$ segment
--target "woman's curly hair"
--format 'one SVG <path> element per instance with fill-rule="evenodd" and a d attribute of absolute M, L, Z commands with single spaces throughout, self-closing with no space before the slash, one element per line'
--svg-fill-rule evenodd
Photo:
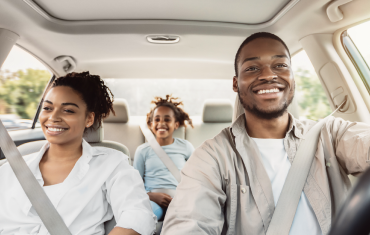
<path fill-rule="evenodd" d="M 172 95 L 166 95 L 166 98 L 156 97 L 154 99 L 151 103 L 155 105 L 150 111 L 147 115 L 147 125 L 150 126 L 150 125 L 153 120 L 153 115 L 155 110 L 159 107 L 163 106 L 168 107 L 172 109 L 174 113 L 176 122 L 179 122 L 179 127 L 183 126 L 186 128 L 187 124 L 193 127 L 192 121 L 188 113 L 187 113 L 181 108 L 178 106 L 183 106 L 183 102 L 181 101 L 176 101 L 180 98 L 173 97 Z"/>
<path fill-rule="evenodd" d="M 114 97 L 111 91 L 105 84 L 103 80 L 97 75 L 92 75 L 88 72 L 77 73 L 74 72 L 58 78 L 52 83 L 51 88 L 61 86 L 65 86 L 70 87 L 79 93 L 85 102 L 87 106 L 87 112 L 95 112 L 95 123 L 100 127 L 103 119 L 109 116 L 110 112 L 115 113 L 113 107 L 113 99 Z"/>

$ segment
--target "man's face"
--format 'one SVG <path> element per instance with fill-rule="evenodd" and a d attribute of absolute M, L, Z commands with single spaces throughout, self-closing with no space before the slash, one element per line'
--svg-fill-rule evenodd
<path fill-rule="evenodd" d="M 233 78 L 233 90 L 238 93 L 240 101 L 246 111 L 260 118 L 267 119 L 272 119 L 282 116 L 291 102 L 294 96 L 295 84 L 291 66 L 290 58 L 288 52 L 282 43 L 276 40 L 267 38 L 260 38 L 252 41 L 243 47 L 239 55 L 238 70 L 238 76 Z"/>

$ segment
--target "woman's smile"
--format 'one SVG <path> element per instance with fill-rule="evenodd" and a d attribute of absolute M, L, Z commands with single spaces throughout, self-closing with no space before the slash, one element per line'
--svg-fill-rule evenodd
<path fill-rule="evenodd" d="M 45 125 L 46 131 L 47 134 L 49 135 L 53 135 L 53 136 L 62 134 L 66 132 L 66 131 L 70 129 L 69 128 L 65 128 L 65 127 L 49 125 Z"/>

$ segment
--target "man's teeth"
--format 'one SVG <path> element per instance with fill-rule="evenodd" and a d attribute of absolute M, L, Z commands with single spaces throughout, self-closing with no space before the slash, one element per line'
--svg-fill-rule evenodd
<path fill-rule="evenodd" d="M 65 130 L 66 129 L 52 128 L 49 127 L 48 130 L 55 132 L 60 132 Z"/>
<path fill-rule="evenodd" d="M 256 93 L 259 94 L 270 93 L 274 93 L 279 92 L 279 89 L 277 88 L 273 88 L 275 89 L 264 90 L 260 90 Z"/>

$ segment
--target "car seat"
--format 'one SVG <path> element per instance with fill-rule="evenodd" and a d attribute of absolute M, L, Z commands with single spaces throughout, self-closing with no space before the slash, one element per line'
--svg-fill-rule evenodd
<path fill-rule="evenodd" d="M 120 98 L 116 98 L 113 103 L 113 107 L 115 111 L 115 116 L 111 115 L 104 119 L 104 135 L 106 140 L 109 140 L 124 144 L 128 148 L 131 153 L 131 164 L 132 164 L 135 151 L 138 146 L 145 142 L 139 126 L 140 123 L 136 119 L 130 120 L 130 112 L 128 104 L 126 100 Z"/>
<path fill-rule="evenodd" d="M 188 127 L 186 130 L 185 139 L 192 143 L 195 148 L 197 148 L 205 141 L 212 138 L 221 132 L 225 128 L 232 124 L 233 106 L 230 100 L 222 99 L 209 99 L 204 102 L 203 109 L 202 120 L 200 121 L 193 119 L 194 128 Z"/>

